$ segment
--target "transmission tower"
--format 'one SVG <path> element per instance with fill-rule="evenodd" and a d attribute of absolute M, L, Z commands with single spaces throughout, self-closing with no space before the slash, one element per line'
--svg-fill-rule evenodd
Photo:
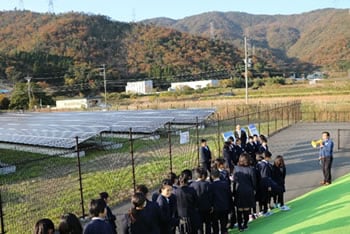
<path fill-rule="evenodd" d="M 212 22 L 210 22 L 210 39 L 213 40 L 215 39 L 214 29 L 215 31 L 214 27 L 214 23 Z"/>
<path fill-rule="evenodd" d="M 48 9 L 48 13 L 50 13 L 54 14 L 54 7 L 53 0 L 49 0 Z"/>

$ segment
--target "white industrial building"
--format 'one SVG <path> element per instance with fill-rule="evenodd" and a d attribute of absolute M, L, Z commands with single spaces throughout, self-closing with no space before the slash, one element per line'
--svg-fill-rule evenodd
<path fill-rule="evenodd" d="M 81 99 L 75 99 L 57 100 L 56 103 L 56 109 L 83 109 L 95 107 L 100 105 L 101 103 L 101 99 L 97 98 L 83 98 Z"/>
<path fill-rule="evenodd" d="M 171 83 L 171 88 L 170 86 L 169 91 L 173 91 L 177 89 L 182 89 L 185 87 L 189 87 L 193 89 L 200 89 L 208 87 L 215 87 L 219 86 L 219 81 L 217 80 L 201 80 L 199 81 L 179 82 L 177 82 Z"/>
<path fill-rule="evenodd" d="M 152 93 L 153 91 L 153 84 L 152 80 L 146 80 L 146 81 L 128 82 L 127 81 L 126 92 L 127 93 L 146 94 Z"/>

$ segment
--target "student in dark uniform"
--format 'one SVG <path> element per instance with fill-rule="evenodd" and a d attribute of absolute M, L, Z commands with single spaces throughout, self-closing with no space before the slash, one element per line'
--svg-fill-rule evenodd
<path fill-rule="evenodd" d="M 131 200 L 133 207 L 129 212 L 124 218 L 123 223 L 123 234 L 160 234 L 160 229 L 159 225 L 160 221 L 160 214 L 159 207 L 155 209 L 156 206 L 152 206 L 147 200 L 144 194 L 139 191 L 132 196 Z"/>
<path fill-rule="evenodd" d="M 248 228 L 247 223 L 248 225 L 250 211 L 255 205 L 256 176 L 254 169 L 250 165 L 250 157 L 247 153 L 243 153 L 240 157 L 237 165 L 234 170 L 234 181 L 235 201 L 237 208 L 237 218 L 239 231 L 242 231 Z"/>
<path fill-rule="evenodd" d="M 108 204 L 110 197 L 109 199 L 109 194 L 106 192 L 102 192 L 99 194 L 101 199 L 103 199 L 106 203 L 107 214 L 106 215 L 106 220 L 111 226 L 115 234 L 117 233 L 116 228 L 117 228 L 116 225 L 115 220 L 116 222 L 116 217 L 112 212 Z"/>
<path fill-rule="evenodd" d="M 234 155 L 232 151 L 235 148 L 231 147 L 231 143 L 228 141 L 227 140 L 224 144 L 223 149 L 223 157 L 225 161 L 226 167 L 229 168 L 230 172 L 232 173 L 234 166 L 233 161 L 233 157 Z"/>
<path fill-rule="evenodd" d="M 269 150 L 267 143 L 268 143 L 267 139 L 264 135 L 260 135 L 260 143 L 261 143 L 258 151 L 262 153 L 266 151 L 270 151 Z"/>
<path fill-rule="evenodd" d="M 241 139 L 241 143 L 243 148 L 245 148 L 245 146 L 247 142 L 247 135 L 245 131 L 241 129 L 241 127 L 242 126 L 238 125 L 237 124 L 236 129 L 234 132 L 234 135 L 236 139 L 236 142 L 238 138 Z"/>
<path fill-rule="evenodd" d="M 255 166 L 256 164 L 256 156 L 257 150 L 258 152 L 257 146 L 254 141 L 254 138 L 251 136 L 249 136 L 248 139 L 248 143 L 247 143 L 245 151 L 247 152 L 250 157 L 251 165 Z"/>
<path fill-rule="evenodd" d="M 213 210 L 212 221 L 213 233 L 219 233 L 219 229 L 223 233 L 227 233 L 228 215 L 230 211 L 232 199 L 232 194 L 231 189 L 229 184 L 225 181 L 220 180 L 220 173 L 218 169 L 213 169 L 211 173 L 212 181 L 211 188 L 213 192 Z"/>
<path fill-rule="evenodd" d="M 160 224 L 160 233 L 175 233 L 174 231 L 176 227 L 178 224 L 178 220 L 176 216 L 176 196 L 172 193 L 173 189 L 171 181 L 169 179 L 165 179 L 164 181 L 163 179 L 160 189 L 160 193 L 156 201 L 160 208 L 160 213 L 161 217 Z"/>
<path fill-rule="evenodd" d="M 210 172 L 211 168 L 211 161 L 212 159 L 211 152 L 207 144 L 206 138 L 201 140 L 200 158 L 200 166 L 204 168 Z"/>
<path fill-rule="evenodd" d="M 240 155 L 245 151 L 242 145 L 242 142 L 240 138 L 236 138 L 235 152 L 234 155 L 235 155 L 234 158 L 234 165 L 237 165 Z"/>
<path fill-rule="evenodd" d="M 272 179 L 277 185 L 279 190 L 273 191 L 273 201 L 274 199 L 275 208 L 278 207 L 282 210 L 289 210 L 289 207 L 284 204 L 284 198 L 285 186 L 286 168 L 283 157 L 281 155 L 277 155 L 275 159 L 272 168 Z"/>
<path fill-rule="evenodd" d="M 107 234 L 113 234 L 113 231 L 110 224 L 106 222 L 105 218 L 107 213 L 105 200 L 101 199 L 94 199 L 90 201 L 89 212 L 92 217 L 92 219 L 84 228 L 83 234 L 98 234 L 102 233 Z"/>
<path fill-rule="evenodd" d="M 198 233 L 202 234 L 203 233 L 211 233 L 211 221 L 210 216 L 211 218 L 212 198 L 213 194 L 210 186 L 210 182 L 206 181 L 208 174 L 206 170 L 202 168 L 197 168 L 195 171 L 196 180 L 191 183 L 190 187 L 194 188 L 197 194 L 198 198 L 198 202 L 200 222 Z M 204 224 L 205 230 L 203 227 Z"/>
<path fill-rule="evenodd" d="M 253 137 L 253 141 L 256 146 L 256 149 L 258 152 L 261 145 L 261 142 L 259 136 L 256 134 L 254 134 Z"/>
<path fill-rule="evenodd" d="M 272 173 L 272 165 L 268 162 L 271 158 L 271 153 L 268 151 L 263 152 L 264 158 L 261 162 L 260 161 L 257 165 L 257 169 L 259 174 L 259 187 L 260 201 L 260 205 L 263 209 L 263 214 L 264 216 L 268 216 L 272 214 L 273 213 L 268 212 L 268 202 L 269 204 L 273 184 L 272 183 L 272 177 L 271 179 Z"/>
<path fill-rule="evenodd" d="M 180 187 L 175 190 L 174 193 L 176 195 L 177 205 L 177 211 L 180 221 L 179 228 L 179 232 L 182 234 L 186 233 L 187 234 L 192 234 L 197 233 L 199 225 L 198 202 L 198 197 L 196 192 L 193 188 L 188 186 L 189 179 L 187 175 L 183 173 L 179 177 L 179 183 Z"/>

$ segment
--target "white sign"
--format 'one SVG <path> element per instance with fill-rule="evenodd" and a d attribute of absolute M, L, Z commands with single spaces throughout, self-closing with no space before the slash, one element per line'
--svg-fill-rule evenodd
<path fill-rule="evenodd" d="M 259 136 L 260 135 L 259 132 L 256 127 L 255 124 L 249 124 L 248 127 L 249 131 L 251 136 L 255 135 Z"/>
<path fill-rule="evenodd" d="M 190 136 L 189 131 L 185 131 L 187 132 L 180 132 L 180 144 L 184 144 L 189 143 L 189 140 Z"/>
<path fill-rule="evenodd" d="M 221 135 L 223 135 L 224 141 L 228 141 L 229 137 L 231 137 L 231 135 L 234 139 L 235 142 L 235 138 L 234 133 L 233 131 L 227 131 L 229 132 L 225 132 Z"/>

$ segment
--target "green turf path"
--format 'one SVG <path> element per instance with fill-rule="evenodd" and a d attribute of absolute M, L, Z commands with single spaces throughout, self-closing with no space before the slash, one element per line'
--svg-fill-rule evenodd
<path fill-rule="evenodd" d="M 330 234 L 334 233 L 339 234 L 350 234 L 350 174 L 338 179 L 328 186 L 322 186 L 310 192 L 291 201 L 287 205 L 292 209 L 289 211 L 285 211 L 273 210 L 274 214 L 268 217 L 261 217 L 248 224 L 249 229 L 243 233 L 266 234 L 277 233 L 281 234 L 294 233 L 317 233 Z M 229 231 L 230 234 L 239 233 L 237 229 Z"/>

